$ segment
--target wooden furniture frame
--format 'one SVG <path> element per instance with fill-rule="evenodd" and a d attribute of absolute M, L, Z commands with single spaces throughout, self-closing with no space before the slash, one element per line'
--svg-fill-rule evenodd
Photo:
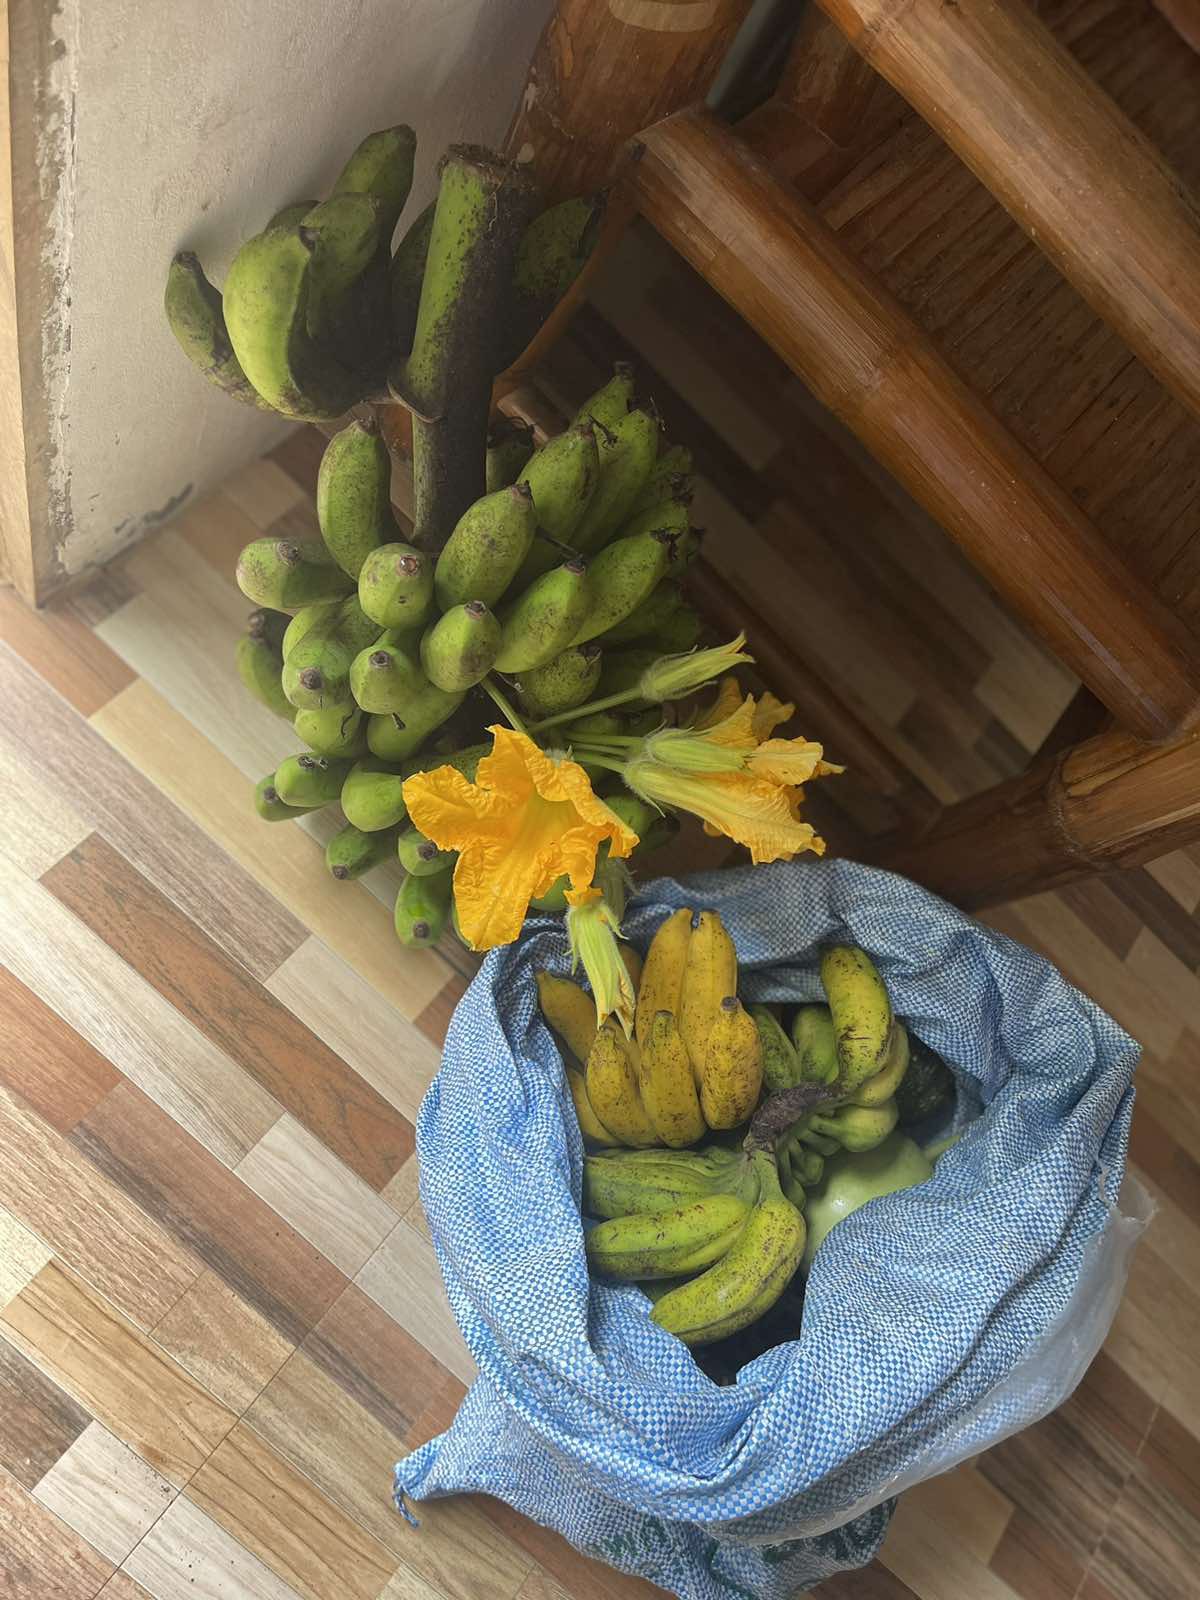
<path fill-rule="evenodd" d="M 1157 856 L 1200 835 L 1200 641 L 1144 582 L 878 280 L 850 254 L 788 180 L 815 152 L 843 146 L 876 112 L 880 76 L 907 98 L 1169 392 L 1200 413 L 1200 209 L 1165 160 L 1052 36 L 1027 0 L 819 0 L 805 11 L 776 97 L 732 130 L 697 103 L 747 6 L 732 0 L 699 5 L 561 0 L 540 46 L 508 148 L 533 163 L 552 194 L 621 180 L 597 266 L 636 210 L 743 316 L 961 547 L 1008 603 L 1083 681 L 1084 689 L 1027 774 L 950 808 L 913 804 L 911 779 L 810 663 L 752 621 L 764 674 L 804 704 L 821 705 L 847 759 L 925 828 L 871 842 L 870 857 L 973 907 Z M 696 596 L 719 623 L 738 621 L 729 593 L 700 569 Z M 572 312 L 567 304 L 539 342 L 543 350 Z M 523 379 L 539 353 L 536 346 L 511 381 Z"/>

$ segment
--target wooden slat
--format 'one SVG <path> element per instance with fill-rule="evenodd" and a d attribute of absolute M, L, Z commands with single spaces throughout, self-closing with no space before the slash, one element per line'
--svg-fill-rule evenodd
<path fill-rule="evenodd" d="M 1152 0 L 1155 6 L 1179 33 L 1180 37 L 1196 51 L 1200 53 L 1200 0 Z"/>
<path fill-rule="evenodd" d="M 1149 739 L 1165 738 L 1200 717 L 1200 679 L 1192 637 L 1125 567 L 1064 493 L 937 353 L 926 335 L 845 249 L 807 203 L 784 188 L 738 139 L 703 111 L 688 111 L 648 131 L 634 175 L 640 206 L 657 229 L 717 288 L 960 543 L 1000 593 L 1030 620 L 1062 658 L 1128 728 Z"/>
<path fill-rule="evenodd" d="M 872 66 L 898 89 L 980 178 L 1088 301 L 1183 403 L 1200 413 L 1200 212 L 1178 176 L 1021 0 L 947 6 L 944 0 L 817 0 Z"/>
<path fill-rule="evenodd" d="M 817 131 L 839 147 L 850 146 L 860 135 L 880 81 L 875 71 L 851 45 L 837 27 L 812 6 L 804 7 L 774 99 L 795 111 Z"/>
<path fill-rule="evenodd" d="M 34 1497 L 113 1563 L 121 1563 L 175 1496 L 175 1489 L 156 1471 L 97 1422 L 93 1421 L 34 1487 Z"/>
<path fill-rule="evenodd" d="M 92 1600 L 113 1570 L 110 1564 L 54 1516 L 37 1505 L 16 1480 L 0 1469 L 0 1591 L 7 1600 Z"/>

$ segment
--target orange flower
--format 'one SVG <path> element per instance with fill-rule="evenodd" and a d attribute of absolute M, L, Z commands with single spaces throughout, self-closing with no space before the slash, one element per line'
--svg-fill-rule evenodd
<path fill-rule="evenodd" d="M 448 765 L 412 776 L 404 785 L 404 796 L 412 822 L 441 848 L 460 852 L 454 874 L 454 895 L 461 933 L 472 949 L 485 950 L 517 938 L 532 898 L 545 893 L 559 876 L 566 875 L 576 892 L 591 886 L 599 843 L 608 839 L 612 856 L 629 857 L 639 837 L 596 797 L 583 767 L 561 755 L 543 752 L 527 735 L 496 725 L 491 753 L 479 760 L 474 784 Z"/>
<path fill-rule="evenodd" d="M 809 824 L 800 820 L 796 812 L 795 789 L 743 770 L 701 773 L 676 770 L 652 759 L 637 759 L 624 768 L 625 781 L 632 790 L 656 805 L 689 811 L 702 819 L 710 833 L 727 837 L 749 848 L 754 863 L 788 860 L 804 850 L 822 854 L 826 845 Z"/>

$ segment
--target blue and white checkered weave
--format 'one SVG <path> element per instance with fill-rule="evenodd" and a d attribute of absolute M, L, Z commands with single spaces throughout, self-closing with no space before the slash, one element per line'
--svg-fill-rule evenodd
<path fill-rule="evenodd" d="M 875 1554 L 898 1490 L 953 1465 L 1057 1406 L 1079 1379 L 1109 1327 L 1138 1225 L 1116 1211 L 1132 1108 L 1133 1040 L 1044 960 L 899 877 L 841 861 L 741 869 L 649 884 L 629 908 L 625 932 L 643 951 L 663 917 L 683 905 L 718 909 L 738 948 L 745 997 L 779 1002 L 820 998 L 816 950 L 833 938 L 861 944 L 878 962 L 899 1016 L 959 1071 L 959 1121 L 974 1118 L 926 1185 L 872 1202 L 836 1228 L 817 1254 L 796 1339 L 767 1351 L 724 1388 L 707 1379 L 682 1344 L 652 1323 L 641 1291 L 588 1279 L 579 1209 L 583 1150 L 558 1050 L 536 1007 L 535 970 L 568 970 L 561 918 L 535 919 L 517 944 L 491 952 L 453 1017 L 442 1066 L 417 1120 L 422 1195 L 452 1308 L 481 1373 L 449 1430 L 398 1464 L 397 1502 L 470 1490 L 495 1495 L 589 1552 L 689 1600 L 781 1600 Z"/>

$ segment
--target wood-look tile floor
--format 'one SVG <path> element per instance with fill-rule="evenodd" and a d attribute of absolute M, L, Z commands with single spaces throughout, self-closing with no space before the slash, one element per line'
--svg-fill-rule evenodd
<path fill-rule="evenodd" d="M 657 1593 L 593 1563 L 497 1502 L 475 1497 L 429 1505 L 416 1532 L 389 1507 L 392 1462 L 446 1426 L 474 1370 L 447 1308 L 417 1194 L 412 1122 L 463 979 L 440 953 L 401 950 L 390 928 L 391 871 L 350 886 L 333 883 L 320 863 L 327 820 L 268 828 L 249 809 L 252 783 L 294 745 L 290 729 L 241 693 L 231 649 L 247 608 L 230 579 L 236 549 L 263 528 L 311 526 L 311 444 L 300 434 L 65 604 L 36 618 L 0 592 L 0 1281 L 0 1594 L 7 1600 L 561 1600 Z M 1133 1156 L 1161 1206 L 1108 1345 L 1071 1401 L 1038 1427 L 905 1497 L 878 1563 L 821 1587 L 823 1600 L 1163 1600 L 1195 1594 L 1200 1541 L 1200 1120 L 1195 1084 L 1200 1044 L 1200 851 L 996 913 L 995 925 L 1044 949 L 1145 1042 Z"/>

